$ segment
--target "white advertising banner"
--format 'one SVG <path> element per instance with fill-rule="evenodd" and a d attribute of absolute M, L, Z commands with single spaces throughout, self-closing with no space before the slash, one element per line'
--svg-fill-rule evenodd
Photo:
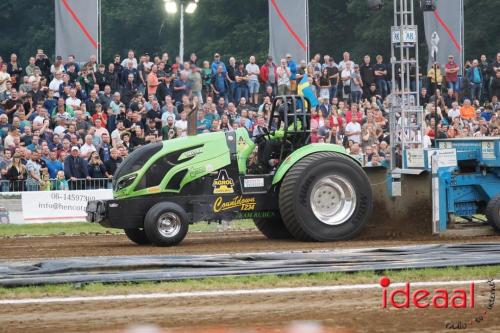
<path fill-rule="evenodd" d="M 50 222 L 80 222 L 85 221 L 86 215 L 85 209 L 88 201 L 97 200 L 103 200 L 112 199 L 112 189 L 101 189 L 99 190 L 71 191 L 48 191 L 22 192 L 21 196 L 22 202 L 22 210 L 25 223 Z"/>
<path fill-rule="evenodd" d="M 434 167 L 441 168 L 448 167 L 456 167 L 457 165 L 457 158 L 456 149 L 452 148 L 450 149 L 441 149 L 437 150 L 437 149 L 428 150 L 428 163 L 431 163 L 433 161 L 438 164 Z M 436 156 L 435 160 L 432 159 L 432 156 Z M 435 166 L 431 165 L 431 168 Z"/>

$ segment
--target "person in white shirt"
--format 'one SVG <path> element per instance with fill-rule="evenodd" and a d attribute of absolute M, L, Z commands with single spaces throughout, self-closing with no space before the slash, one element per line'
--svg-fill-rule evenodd
<path fill-rule="evenodd" d="M 63 83 L 62 74 L 62 72 L 61 71 L 57 71 L 54 76 L 49 85 L 49 89 L 53 91 L 54 91 L 54 97 L 58 98 L 60 97 L 59 92 L 60 85 Z"/>
<path fill-rule="evenodd" d="M 255 63 L 256 61 L 255 57 L 251 56 L 249 59 L 250 63 L 249 62 L 246 66 L 246 70 L 249 76 L 248 86 L 249 90 L 250 98 L 250 104 L 258 105 L 259 100 L 258 96 L 259 90 L 259 82 L 258 77 L 260 73 L 260 71 L 259 66 Z"/>
<path fill-rule="evenodd" d="M 122 120 L 118 120 L 117 122 L 116 129 L 112 131 L 111 136 L 113 148 L 114 146 L 115 148 L 119 145 L 123 143 L 122 142 L 121 134 L 126 131 Z"/>
<path fill-rule="evenodd" d="M 175 123 L 175 127 L 178 129 L 182 130 L 183 135 L 181 136 L 186 136 L 187 134 L 187 115 L 185 111 L 184 111 L 180 113 L 180 115 L 181 119 L 177 120 Z"/>
<path fill-rule="evenodd" d="M 290 80 L 291 72 L 288 66 L 287 62 L 285 58 L 280 59 L 280 67 L 277 68 L 277 72 L 278 80 L 277 78 L 278 90 L 278 95 L 288 95 L 290 92 Z"/>
<path fill-rule="evenodd" d="M 59 72 L 66 72 L 65 68 L 62 61 L 62 57 L 57 55 L 55 63 L 51 65 L 50 72 L 53 74 Z"/>
<path fill-rule="evenodd" d="M 95 134 L 100 137 L 105 133 L 109 136 L 109 134 L 108 130 L 104 127 L 102 126 L 103 124 L 101 119 L 100 118 L 96 118 L 98 119 L 95 119 Z"/>
<path fill-rule="evenodd" d="M 457 102 L 453 102 L 452 104 L 452 108 L 448 111 L 448 117 L 451 119 L 461 116 L 460 109 Z"/>
<path fill-rule="evenodd" d="M 85 144 L 82 145 L 80 149 L 81 157 L 87 159 L 90 155 L 91 153 L 96 151 L 96 147 L 93 144 L 93 139 L 92 135 L 87 135 L 85 138 Z"/>
<path fill-rule="evenodd" d="M 355 64 L 351 59 L 350 61 L 350 56 L 349 52 L 344 52 L 343 55 L 343 60 L 339 62 L 338 67 L 340 72 L 342 72 L 347 66 L 347 64 L 350 64 L 350 68 L 353 69 Z"/>
<path fill-rule="evenodd" d="M 353 72 L 351 69 L 351 62 L 347 62 L 344 69 L 341 72 L 341 79 L 343 83 L 343 88 L 342 95 L 344 99 L 350 99 L 351 93 L 351 80 L 353 76 Z"/>
<path fill-rule="evenodd" d="M 355 143 L 360 143 L 361 141 L 361 126 L 357 121 L 357 117 L 352 117 L 350 122 L 346 125 L 345 131 L 345 135 L 349 136 L 348 137 L 348 140 L 352 141 Z"/>
<path fill-rule="evenodd" d="M 54 129 L 54 134 L 56 134 L 63 137 L 67 129 L 66 123 L 66 119 L 62 115 L 58 115 L 55 119 L 57 125 Z"/>
<path fill-rule="evenodd" d="M 66 99 L 65 104 L 70 107 L 74 110 L 80 110 L 80 109 L 82 102 L 79 98 L 76 97 L 76 89 L 72 88 L 73 89 L 70 89 L 69 97 Z"/>
<path fill-rule="evenodd" d="M 11 74 L 7 73 L 7 65 L 8 64 L 4 63 L 1 65 L 0 74 L 0 93 L 4 93 L 7 89 L 7 81 L 10 81 L 10 75 Z"/>
<path fill-rule="evenodd" d="M 128 66 L 128 62 L 131 61 L 132 61 L 132 67 L 136 69 L 137 69 L 138 63 L 136 57 L 135 59 L 134 51 L 130 50 L 128 53 L 128 57 L 121 62 L 121 66 L 124 68 L 126 68 Z"/>

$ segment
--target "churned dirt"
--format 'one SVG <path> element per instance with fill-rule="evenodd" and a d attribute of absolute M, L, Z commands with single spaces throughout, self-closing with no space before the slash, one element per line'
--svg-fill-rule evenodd
<path fill-rule="evenodd" d="M 133 324 L 148 323 L 157 325 L 167 332 L 208 332 L 207 327 L 218 327 L 223 329 L 209 332 L 289 332 L 282 329 L 292 321 L 317 321 L 329 330 L 318 332 L 434 332 L 457 331 L 445 329 L 447 322 L 467 324 L 466 332 L 500 332 L 500 306 L 495 307 L 484 315 L 488 294 L 486 290 L 477 289 L 476 296 L 476 307 L 472 309 L 417 309 L 413 307 L 407 309 L 381 308 L 381 289 L 376 289 L 335 292 L 311 292 L 287 294 L 236 296 L 224 297 L 208 297 L 122 301 L 38 304 L 0 306 L 0 332 L 124 332 L 126 327 Z M 473 320 L 483 313 L 483 320 L 478 323 Z"/>
<path fill-rule="evenodd" d="M 127 239 L 125 235 L 94 235 L 72 236 L 29 237 L 7 238 L 0 238 L 0 260 L 9 260 L 86 256 L 108 256 L 188 254 L 260 252 L 283 251 L 296 251 L 318 249 L 324 249 L 390 246 L 401 246 L 431 243 L 500 242 L 500 236 L 471 237 L 465 238 L 443 239 L 433 236 L 389 237 L 372 238 L 361 237 L 355 240 L 344 242 L 318 243 L 308 243 L 291 240 L 268 240 L 257 231 L 231 231 L 227 232 L 195 232 L 188 234 L 187 238 L 178 246 L 166 248 L 147 246 L 138 246 Z"/>

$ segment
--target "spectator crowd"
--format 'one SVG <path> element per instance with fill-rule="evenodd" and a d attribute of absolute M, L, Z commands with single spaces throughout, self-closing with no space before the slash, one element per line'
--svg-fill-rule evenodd
<path fill-rule="evenodd" d="M 316 54 L 309 62 L 294 60 L 290 54 L 281 59 L 268 58 L 260 66 L 253 55 L 246 60 L 224 59 L 216 52 L 212 60 L 199 60 L 195 54 L 190 55 L 189 61 L 182 62 L 178 57 L 171 62 L 168 53 L 151 56 L 147 52 L 137 57 L 131 49 L 123 60 L 118 54 L 109 64 L 99 64 L 95 56 L 80 64 L 73 55 L 65 59 L 59 56 L 52 62 L 42 49 L 25 63 L 18 60 L 15 53 L 5 60 L 0 58 L 0 191 L 40 190 L 107 187 L 120 163 L 135 149 L 149 143 L 187 135 L 187 117 L 193 110 L 197 112 L 196 133 L 234 130 L 240 127 L 247 129 L 251 136 L 259 131 L 258 126 L 268 126 L 273 97 L 297 92 L 298 83 L 306 76 L 320 103 L 311 112 L 311 143 L 324 142 L 342 144 L 366 166 L 387 166 L 391 152 L 389 136 L 389 104 L 392 81 L 391 67 L 380 54 L 373 59 L 367 54 L 357 64 L 346 51 L 338 63 L 330 56 Z M 436 138 L 500 136 L 500 52 L 492 62 L 484 54 L 477 60 L 467 61 L 462 70 L 450 55 L 448 64 L 432 66 L 428 72 L 418 75 L 415 67 L 411 68 L 411 87 L 421 86 L 419 99 L 425 110 L 424 145 L 431 146 Z"/>

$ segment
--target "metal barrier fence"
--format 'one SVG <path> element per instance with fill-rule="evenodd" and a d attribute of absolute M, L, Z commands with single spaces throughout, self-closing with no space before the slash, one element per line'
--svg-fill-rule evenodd
<path fill-rule="evenodd" d="M 11 192 L 34 191 L 66 190 L 80 190 L 103 189 L 112 189 L 112 180 L 105 178 L 95 178 L 88 180 L 89 179 L 62 180 L 52 179 L 45 181 L 37 181 L 33 179 L 14 181 L 4 180 L 0 180 L 0 192 Z"/>

